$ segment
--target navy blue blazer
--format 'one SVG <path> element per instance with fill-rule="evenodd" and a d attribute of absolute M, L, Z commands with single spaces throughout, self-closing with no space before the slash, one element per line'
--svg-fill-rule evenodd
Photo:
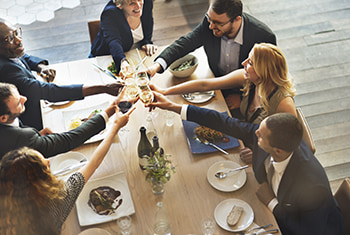
<path fill-rule="evenodd" d="M 34 149 L 42 153 L 46 158 L 69 151 L 83 144 L 84 142 L 104 129 L 106 125 L 104 118 L 100 115 L 96 115 L 78 127 L 70 131 L 61 133 L 55 133 L 42 136 L 35 128 L 27 127 L 16 127 L 4 124 L 0 124 L 0 161 L 5 153 L 18 148 L 26 146 Z"/>
<path fill-rule="evenodd" d="M 212 30 L 209 29 L 209 23 L 205 17 L 204 17 L 202 22 L 192 31 L 186 35 L 181 37 L 169 46 L 163 50 L 157 58 L 163 58 L 169 67 L 175 60 L 182 57 L 200 47 L 203 46 L 207 56 L 209 66 L 215 77 L 222 76 L 219 71 L 218 65 L 220 58 L 221 38 L 213 35 Z M 276 37 L 272 31 L 263 23 L 247 13 L 243 13 L 244 26 L 243 31 L 243 45 L 240 46 L 239 63 L 240 67 L 244 67 L 241 64 L 248 56 L 255 43 L 259 43 L 264 42 L 276 45 Z"/>
<path fill-rule="evenodd" d="M 343 217 L 332 194 L 327 176 L 322 166 L 311 152 L 304 140 L 293 154 L 283 174 L 277 194 L 278 203 L 273 212 L 283 235 L 309 235 L 313 234 L 322 235 L 339 235 L 343 234 Z M 217 130 L 240 139 L 252 147 L 253 153 L 253 157 L 252 164 L 256 179 L 260 183 L 266 182 L 266 172 L 264 162 L 270 155 L 258 147 L 255 131 L 259 128 L 258 124 L 247 123 L 220 113 L 216 111 L 189 105 L 187 113 L 187 120 L 196 122 L 200 124 Z"/>
<path fill-rule="evenodd" d="M 120 70 L 120 62 L 125 56 L 124 52 L 129 51 L 131 48 L 134 42 L 131 30 L 122 10 L 117 7 L 115 3 L 111 0 L 110 0 L 105 7 L 101 15 L 100 22 L 100 29 L 93 43 L 92 43 L 90 55 L 95 56 L 108 55 L 112 55 L 114 61 L 118 70 Z M 141 23 L 144 36 L 143 40 L 138 42 L 140 46 L 147 44 L 152 44 L 153 24 L 153 0 L 144 0 L 143 11 L 141 18 Z"/>
<path fill-rule="evenodd" d="M 82 84 L 78 85 L 58 86 L 53 83 L 49 83 L 38 81 L 32 73 L 31 70 L 37 71 L 37 64 L 42 63 L 47 64 L 47 61 L 37 57 L 26 55 L 20 58 L 22 62 L 26 67 L 26 68 L 0 55 L 0 82 L 10 83 L 15 85 L 18 89 L 20 94 L 27 97 L 27 101 L 25 104 L 26 110 L 20 117 L 21 120 L 25 125 L 33 127 L 39 130 L 43 129 L 40 102 L 41 99 L 53 102 L 83 99 L 82 90 Z"/>

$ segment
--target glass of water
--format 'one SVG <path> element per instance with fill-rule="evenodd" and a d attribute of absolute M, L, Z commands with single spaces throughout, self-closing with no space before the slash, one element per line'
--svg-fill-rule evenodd
<path fill-rule="evenodd" d="M 131 234 L 131 230 L 132 220 L 130 216 L 125 216 L 121 217 L 117 220 L 117 224 L 122 235 L 129 235 Z"/>

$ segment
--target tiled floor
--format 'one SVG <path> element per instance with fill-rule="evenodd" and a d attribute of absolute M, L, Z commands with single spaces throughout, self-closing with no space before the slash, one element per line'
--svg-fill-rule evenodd
<path fill-rule="evenodd" d="M 67 8 L 72 8 L 76 7 L 80 5 L 80 0 L 0 0 L 0 17 L 9 20 L 11 23 L 24 25 L 25 24 L 30 24 L 36 21 L 46 22 L 54 18 L 54 12 L 62 7 Z"/>

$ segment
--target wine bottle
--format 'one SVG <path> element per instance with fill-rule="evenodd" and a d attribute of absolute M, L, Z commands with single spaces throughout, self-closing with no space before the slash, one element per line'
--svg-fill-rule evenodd
<path fill-rule="evenodd" d="M 139 164 L 141 169 L 143 170 L 147 169 L 144 167 L 148 164 L 147 161 L 147 156 L 150 156 L 152 150 L 152 146 L 148 139 L 146 135 L 146 128 L 142 126 L 140 129 L 140 139 L 138 145 L 138 150 Z"/>
<path fill-rule="evenodd" d="M 165 154 L 164 153 L 163 147 L 162 149 L 159 144 L 159 140 L 158 136 L 153 136 L 152 141 L 153 141 L 152 154 L 153 156 L 155 152 L 159 149 L 160 153 L 159 151 L 160 155 L 161 155 Z"/>
<path fill-rule="evenodd" d="M 155 235 L 171 235 L 170 223 L 166 210 L 163 206 L 163 202 L 158 202 L 157 205 L 157 211 L 155 217 L 153 226 L 154 234 Z"/>

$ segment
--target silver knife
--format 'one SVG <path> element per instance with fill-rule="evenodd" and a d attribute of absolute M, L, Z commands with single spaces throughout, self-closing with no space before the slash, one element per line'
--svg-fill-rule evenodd
<path fill-rule="evenodd" d="M 52 173 L 54 175 L 63 175 L 75 170 L 83 166 L 87 163 L 86 159 L 85 161 L 79 163 L 71 166 L 66 167 L 62 169 Z"/>
<path fill-rule="evenodd" d="M 117 80 L 119 80 L 118 77 L 116 77 L 113 73 L 108 70 L 103 69 L 103 68 L 98 65 L 93 63 L 93 65 L 99 69 L 101 71 L 108 75 Z"/>

